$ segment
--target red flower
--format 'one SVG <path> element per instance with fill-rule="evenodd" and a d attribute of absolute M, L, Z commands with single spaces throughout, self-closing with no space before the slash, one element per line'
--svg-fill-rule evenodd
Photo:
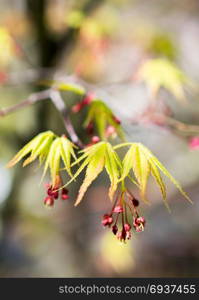
<path fill-rule="evenodd" d="M 102 224 L 105 226 L 109 226 L 113 223 L 113 219 L 111 215 L 105 214 L 103 217 Z"/>
<path fill-rule="evenodd" d="M 61 192 L 61 196 L 62 200 L 67 200 L 69 198 L 68 191 L 67 189 L 63 188 Z"/>
<path fill-rule="evenodd" d="M 114 213 L 119 213 L 123 212 L 123 207 L 120 205 L 116 206 L 115 206 L 113 210 Z"/>
<path fill-rule="evenodd" d="M 196 137 L 191 138 L 189 142 L 189 147 L 191 150 L 195 150 L 199 149 L 199 137 L 196 136 Z"/>
<path fill-rule="evenodd" d="M 144 230 L 145 224 L 146 222 L 144 218 L 139 216 L 137 209 L 139 202 L 130 192 L 126 191 L 118 195 L 116 199 L 110 214 L 106 214 L 103 216 L 102 225 L 110 227 L 111 224 L 113 224 L 112 228 L 112 232 L 121 242 L 125 242 L 126 240 L 130 240 L 132 235 L 132 227 L 134 228 L 136 232 L 140 232 Z M 120 220 L 121 222 L 121 227 L 119 231 L 118 224 Z M 128 211 L 129 211 L 132 217 L 131 222 L 129 216 Z"/>
<path fill-rule="evenodd" d="M 62 188 L 63 183 L 60 175 L 57 175 L 56 185 L 54 186 L 51 185 L 53 184 L 49 184 L 49 183 L 45 185 L 46 189 L 47 195 L 44 200 L 44 204 L 48 206 L 52 206 L 54 205 L 54 201 L 58 199 L 59 197 L 63 200 L 67 200 L 69 198 L 68 191 L 66 188 Z"/>
<path fill-rule="evenodd" d="M 44 199 L 44 203 L 45 205 L 50 207 L 54 205 L 54 198 L 49 196 Z"/>
<path fill-rule="evenodd" d="M 134 220 L 133 225 L 136 231 L 136 232 L 140 232 L 144 231 L 145 224 L 146 222 L 144 217 L 138 217 L 134 218 Z"/>
<path fill-rule="evenodd" d="M 89 92 L 83 99 L 83 100 L 73 106 L 72 107 L 72 111 L 73 113 L 77 113 L 81 110 L 86 106 L 90 104 L 93 99 L 95 98 L 95 94 L 91 92 Z"/>

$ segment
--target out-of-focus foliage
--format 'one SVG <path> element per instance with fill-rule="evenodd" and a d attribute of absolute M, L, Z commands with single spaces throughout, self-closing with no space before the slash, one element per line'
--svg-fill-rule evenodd
<path fill-rule="evenodd" d="M 66 22 L 68 26 L 73 28 L 77 28 L 81 27 L 84 21 L 85 17 L 84 13 L 80 10 L 74 10 L 70 12 L 68 16 L 67 14 L 66 21 Z"/>
<path fill-rule="evenodd" d="M 172 35 L 172 33 L 166 31 L 166 32 L 160 28 L 158 28 L 150 23 L 145 23 L 145 21 L 139 22 L 141 21 L 135 22 L 135 24 L 134 29 L 132 33 L 134 43 L 135 43 L 144 50 L 147 54 L 154 55 L 160 57 L 164 57 L 169 59 L 170 60 L 175 60 L 177 57 L 179 51 L 176 43 Z"/>
<path fill-rule="evenodd" d="M 12 60 L 14 55 L 15 56 L 17 52 L 17 50 L 16 45 L 12 37 L 6 27 L 1 26 L 0 29 L 0 66 L 6 67 Z"/>
<path fill-rule="evenodd" d="M 138 78 L 146 83 L 150 90 L 153 96 L 156 96 L 162 86 L 172 94 L 179 100 L 183 100 L 185 97 L 184 90 L 184 86 L 191 84 L 190 79 L 173 63 L 165 59 L 150 59 L 143 63 L 138 72 Z"/>
<path fill-rule="evenodd" d="M 71 83 L 65 82 L 67 83 L 57 81 L 55 80 L 43 80 L 39 82 L 40 85 L 52 87 L 57 89 L 61 91 L 67 91 L 74 92 L 76 94 L 81 95 L 85 94 L 85 89 L 81 86 L 77 84 Z"/>

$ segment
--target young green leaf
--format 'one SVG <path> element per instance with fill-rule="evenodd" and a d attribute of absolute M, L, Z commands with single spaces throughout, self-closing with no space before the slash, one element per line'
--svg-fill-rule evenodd
<path fill-rule="evenodd" d="M 118 181 L 119 175 L 120 177 L 120 172 L 119 168 L 121 168 L 121 165 L 119 157 L 117 155 L 111 145 L 107 143 L 105 159 L 105 168 L 108 174 L 110 179 L 111 185 L 109 189 L 109 196 L 111 200 L 117 188 Z"/>
<path fill-rule="evenodd" d="M 148 182 L 148 178 L 150 174 L 151 167 L 148 161 L 142 152 L 140 151 L 139 146 L 136 146 L 134 151 L 133 168 L 134 173 L 138 183 L 139 183 L 141 192 L 141 197 L 145 200 L 146 200 L 145 196 L 146 192 L 147 182 Z"/>
<path fill-rule="evenodd" d="M 79 84 L 63 82 L 55 80 L 42 80 L 38 83 L 45 86 L 52 86 L 62 91 L 70 91 L 80 95 L 84 95 L 86 91 L 85 90 L 82 86 L 78 85 Z"/>
<path fill-rule="evenodd" d="M 74 148 L 78 148 L 64 136 L 60 137 L 56 137 L 54 133 L 50 131 L 45 132 L 41 133 L 34 138 L 17 153 L 12 160 L 8 163 L 7 167 L 12 167 L 22 159 L 29 154 L 30 154 L 28 158 L 24 161 L 23 166 L 25 166 L 29 164 L 38 158 L 41 165 L 45 161 L 44 168 L 42 179 L 44 177 L 49 167 L 50 171 L 52 180 L 52 185 L 54 186 L 56 185 L 57 175 L 59 174 L 61 161 L 63 161 L 64 166 L 68 174 L 72 177 L 71 168 L 71 164 L 72 158 L 76 159 L 76 154 L 75 156 Z"/>
<path fill-rule="evenodd" d="M 61 150 L 61 143 L 60 138 L 56 138 L 53 142 L 50 148 L 50 150 L 46 161 L 50 169 L 51 176 L 52 180 L 52 186 L 54 187 L 56 184 L 56 179 L 59 173 L 60 169 Z"/>
<path fill-rule="evenodd" d="M 45 175 L 49 167 L 50 170 L 52 182 L 52 186 L 56 186 L 56 180 L 57 176 L 59 173 L 61 168 L 60 167 L 61 161 L 63 161 L 63 163 L 68 174 L 72 177 L 71 168 L 71 163 L 72 157 L 76 159 L 75 153 L 74 152 L 74 148 L 78 148 L 64 136 L 60 137 L 57 137 L 53 142 L 51 145 L 44 167 L 44 171 L 42 177 L 42 179 Z"/>
<path fill-rule="evenodd" d="M 80 188 L 78 196 L 75 205 L 78 205 L 81 201 L 85 193 L 90 185 L 97 177 L 103 170 L 105 168 L 108 175 L 110 179 L 111 184 L 109 190 L 109 196 L 111 200 L 117 188 L 117 186 L 119 181 L 121 162 L 110 143 L 104 142 L 100 142 L 87 148 L 79 152 L 83 153 L 75 162 L 73 165 L 78 164 L 84 160 L 77 171 L 72 178 L 67 184 L 68 185 L 86 168 L 85 178 Z"/>
<path fill-rule="evenodd" d="M 90 185 L 97 177 L 102 171 L 104 166 L 104 157 L 100 155 L 95 155 L 89 163 L 86 170 L 86 173 L 84 181 L 79 190 L 78 196 L 76 200 L 75 205 L 76 206 L 80 203 L 85 193 Z"/>
<path fill-rule="evenodd" d="M 107 140 L 106 131 L 107 126 L 109 125 L 113 126 L 116 132 L 121 139 L 124 139 L 124 135 L 120 125 L 117 121 L 111 110 L 105 103 L 100 100 L 94 100 L 90 103 L 87 116 L 85 121 L 84 124 L 85 127 L 89 125 L 89 124 L 93 122 L 95 124 L 98 134 L 102 140 Z"/>
<path fill-rule="evenodd" d="M 138 78 L 143 81 L 144 81 L 151 91 L 152 95 L 156 96 L 159 91 L 161 87 L 165 88 L 179 100 L 185 100 L 184 87 L 186 85 L 192 86 L 191 80 L 173 63 L 166 59 L 162 59 L 158 58 L 159 59 L 150 59 L 143 63 L 138 72 Z"/>
<path fill-rule="evenodd" d="M 192 202 L 188 195 L 184 191 L 180 185 L 163 165 L 159 161 L 152 153 L 150 150 L 143 145 L 139 143 L 128 143 L 126 144 L 122 144 L 115 147 L 117 149 L 124 146 L 130 146 L 130 147 L 125 156 L 123 160 L 123 164 L 120 181 L 123 181 L 125 178 L 130 176 L 130 171 L 132 170 L 139 185 L 140 190 L 142 199 L 146 201 L 145 195 L 148 180 L 150 173 L 154 178 L 161 191 L 162 195 L 165 204 L 169 209 L 166 197 L 166 187 L 160 174 L 160 171 L 166 176 L 168 177 L 181 193 L 188 201 Z"/>
<path fill-rule="evenodd" d="M 37 145 L 32 151 L 30 156 L 24 161 L 23 166 L 25 166 L 29 164 L 35 160 L 38 156 L 43 158 L 46 153 L 48 153 L 50 146 L 54 138 L 54 134 L 52 133 L 51 133 L 47 135 L 43 135 Z"/>
<path fill-rule="evenodd" d="M 23 166 L 25 166 L 33 161 L 38 157 L 42 157 L 47 155 L 46 154 L 54 137 L 55 137 L 54 133 L 50 131 L 47 131 L 39 134 L 35 137 L 17 153 L 10 161 L 7 165 L 8 168 L 12 167 L 16 164 L 22 159 L 30 153 L 30 155 L 25 161 L 23 164 Z"/>
<path fill-rule="evenodd" d="M 68 173 L 71 177 L 73 176 L 71 172 L 71 155 L 75 160 L 76 158 L 76 154 L 75 156 L 74 148 L 77 148 L 73 143 L 69 141 L 66 137 L 62 136 L 60 139 L 61 143 L 61 157 L 65 167 Z"/>
<path fill-rule="evenodd" d="M 123 166 L 122 175 L 120 180 L 123 180 L 129 175 L 131 168 L 133 171 L 136 179 L 139 185 L 140 190 L 141 192 L 141 196 L 143 200 L 147 201 L 145 196 L 146 192 L 147 183 L 150 172 L 150 165 L 148 161 L 139 148 L 139 144 L 134 143 L 128 151 L 125 156 L 123 162 Z"/>

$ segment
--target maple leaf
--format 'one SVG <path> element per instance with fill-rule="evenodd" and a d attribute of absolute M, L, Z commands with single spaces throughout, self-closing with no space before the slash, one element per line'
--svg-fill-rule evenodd
<path fill-rule="evenodd" d="M 145 198 L 147 184 L 150 173 L 154 178 L 161 191 L 162 196 L 165 204 L 168 209 L 169 208 L 166 197 L 166 187 L 160 173 L 160 171 L 171 180 L 171 181 L 188 201 L 192 202 L 188 195 L 184 191 L 178 182 L 160 162 L 152 153 L 149 149 L 140 143 L 124 143 L 126 144 L 121 144 L 114 147 L 114 149 L 118 149 L 118 148 L 126 146 L 130 146 L 130 147 L 125 156 L 122 163 L 122 168 L 120 181 L 123 181 L 127 177 L 128 177 L 131 170 L 133 171 L 135 177 L 139 187 L 142 199 L 147 202 L 146 196 Z"/>
<path fill-rule="evenodd" d="M 107 139 L 106 134 L 106 129 L 108 125 L 110 125 L 114 127 L 116 132 L 121 139 L 124 139 L 124 135 L 120 125 L 110 109 L 103 101 L 99 100 L 96 99 L 91 102 L 88 109 L 88 112 L 84 125 L 86 127 L 91 123 L 93 122 L 97 128 L 98 134 L 102 140 L 106 140 Z"/>
<path fill-rule="evenodd" d="M 183 71 L 178 68 L 175 64 L 166 59 L 160 58 L 150 59 L 143 63 L 140 68 L 138 72 L 138 78 L 143 81 L 144 81 L 151 91 L 152 95 L 156 96 L 160 89 L 160 88 L 164 88 L 172 94 L 179 100 L 185 100 L 184 89 L 185 85 L 193 86 L 193 84 L 189 78 L 185 75 Z"/>
<path fill-rule="evenodd" d="M 56 80 L 40 80 L 39 83 L 40 85 L 47 86 L 54 86 L 52 87 L 56 88 L 61 91 L 70 91 L 75 93 L 79 95 L 84 95 L 86 92 L 84 88 L 80 85 L 75 83 L 65 82 L 60 81 Z"/>
<path fill-rule="evenodd" d="M 46 157 L 52 142 L 55 137 L 55 134 L 51 131 L 47 131 L 39 134 L 35 137 L 18 152 L 10 161 L 7 165 L 8 168 L 12 167 L 29 154 L 30 154 L 28 158 L 24 161 L 23 166 L 25 166 L 32 162 L 37 158 L 41 158 L 40 159 L 41 162 L 45 156 Z"/>
<path fill-rule="evenodd" d="M 73 176 L 71 172 L 71 162 L 72 156 L 75 160 L 76 158 L 76 154 L 75 156 L 74 148 L 78 148 L 64 136 L 60 137 L 57 137 L 53 142 L 50 147 L 48 155 L 45 162 L 43 175 L 42 178 L 44 177 L 49 167 L 50 170 L 52 182 L 52 187 L 56 186 L 56 179 L 59 174 L 61 168 L 60 167 L 61 161 L 63 162 L 65 169 L 67 172 L 71 177 Z"/>
<path fill-rule="evenodd" d="M 78 148 L 64 136 L 60 137 L 56 136 L 53 132 L 47 131 L 39 134 L 35 137 L 18 152 L 10 161 L 7 165 L 7 167 L 12 167 L 29 154 L 28 158 L 23 162 L 23 167 L 29 164 L 38 158 L 41 165 L 45 161 L 43 174 L 42 179 L 45 175 L 49 167 L 52 181 L 52 186 L 55 186 L 57 177 L 60 171 L 60 164 L 62 160 L 66 171 L 72 178 L 71 167 L 71 161 L 72 157 L 76 160 L 76 156 L 73 148 Z"/>
<path fill-rule="evenodd" d="M 117 187 L 120 174 L 121 162 L 119 158 L 113 148 L 111 144 L 107 142 L 100 142 L 88 147 L 81 151 L 82 155 L 77 159 L 73 165 L 79 164 L 81 161 L 82 163 L 77 171 L 72 178 L 66 185 L 70 184 L 86 167 L 86 172 L 84 180 L 79 190 L 78 196 L 74 206 L 76 206 L 80 203 L 84 195 L 88 188 L 91 184 L 103 170 L 105 168 L 110 180 L 109 196 L 111 200 L 117 188 Z"/>

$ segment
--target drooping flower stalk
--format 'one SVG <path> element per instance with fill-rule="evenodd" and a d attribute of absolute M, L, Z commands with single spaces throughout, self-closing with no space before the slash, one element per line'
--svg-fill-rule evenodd
<path fill-rule="evenodd" d="M 144 231 L 145 226 L 146 222 L 144 217 L 139 215 L 137 207 L 139 206 L 139 202 L 133 195 L 130 191 L 126 190 L 119 193 L 116 197 L 112 208 L 110 213 L 105 214 L 102 219 L 102 224 L 104 227 L 108 227 L 112 229 L 113 234 L 116 235 L 117 239 L 123 242 L 127 240 L 131 239 L 132 233 L 132 227 L 136 232 L 140 232 Z"/>
<path fill-rule="evenodd" d="M 44 199 L 44 203 L 46 206 L 50 206 L 50 207 L 54 206 L 55 200 L 59 199 L 59 198 L 63 200 L 67 200 L 69 197 L 68 193 L 69 191 L 65 188 L 63 188 L 63 184 L 62 179 L 60 174 L 56 176 L 56 180 L 54 185 L 53 187 L 52 183 L 49 183 L 45 185 L 46 187 L 46 191 L 47 195 Z"/>

